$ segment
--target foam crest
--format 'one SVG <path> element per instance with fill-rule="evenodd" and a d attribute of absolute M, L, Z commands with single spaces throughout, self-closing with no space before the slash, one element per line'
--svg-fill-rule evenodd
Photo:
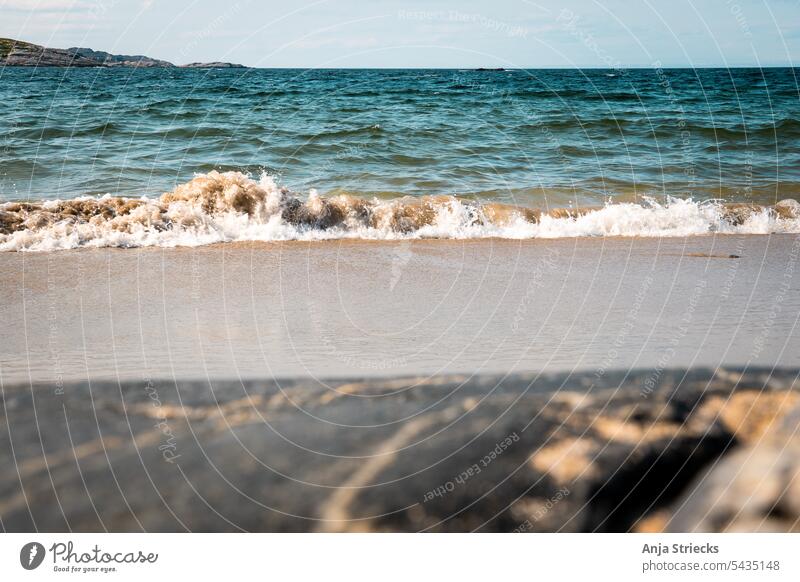
<path fill-rule="evenodd" d="M 280 187 L 267 175 L 256 181 L 238 172 L 212 172 L 194 178 L 157 198 L 88 197 L 31 203 L 15 202 L 0 205 L 0 250 L 44 251 L 88 247 L 194 246 L 231 241 L 438 238 L 462 239 L 495 237 L 516 239 L 600 236 L 629 236 L 652 237 L 698 235 L 712 233 L 800 233 L 800 203 L 787 199 L 773 206 L 670 199 L 663 203 L 650 199 L 641 204 L 622 203 L 590 208 L 541 210 L 497 203 L 485 203 L 449 196 L 404 197 L 388 200 L 366 199 L 348 195 L 325 197 L 312 190 L 305 198 Z"/>

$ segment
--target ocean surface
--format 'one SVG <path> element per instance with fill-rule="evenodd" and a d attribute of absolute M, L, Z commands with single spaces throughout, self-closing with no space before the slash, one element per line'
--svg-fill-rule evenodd
<path fill-rule="evenodd" d="M 782 200 L 800 198 L 800 94 L 796 69 L 606 70 L 238 70 L 6 68 L 0 71 L 0 250 L 46 250 L 87 246 L 173 246 L 239 240 L 441 237 L 679 236 L 717 232 L 800 232 L 800 215 L 795 204 L 771 207 Z M 730 203 L 753 204 L 747 210 L 727 208 Z"/>

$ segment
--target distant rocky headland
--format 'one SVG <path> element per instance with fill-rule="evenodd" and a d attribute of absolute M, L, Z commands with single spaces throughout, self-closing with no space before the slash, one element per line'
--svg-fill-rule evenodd
<path fill-rule="evenodd" d="M 74 47 L 66 49 L 55 49 L 13 39 L 0 38 L 0 67 L 11 66 L 56 67 L 144 67 L 151 68 L 155 67 L 168 68 L 178 67 L 193 68 L 245 68 L 244 65 L 218 61 L 206 63 L 196 62 L 181 66 L 165 61 L 142 55 L 119 55 L 87 48 Z"/>

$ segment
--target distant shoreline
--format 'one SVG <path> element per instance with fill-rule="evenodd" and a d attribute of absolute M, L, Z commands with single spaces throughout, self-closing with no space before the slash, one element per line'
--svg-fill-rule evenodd
<path fill-rule="evenodd" d="M 74 47 L 63 49 L 50 48 L 20 40 L 0 38 L 0 67 L 107 68 L 225 68 L 248 69 L 285 70 L 442 70 L 482 72 L 555 71 L 610 71 L 617 70 L 626 71 L 649 70 L 733 70 L 798 69 L 789 65 L 770 65 L 698 66 L 634 66 L 621 68 L 588 66 L 562 67 L 525 67 L 478 65 L 455 67 L 306 67 L 299 66 L 290 67 L 251 66 L 223 61 L 195 62 L 179 65 L 163 60 L 141 55 L 118 55 L 88 48 Z M 101 55 L 92 57 L 86 55 Z"/>
<path fill-rule="evenodd" d="M 0 66 L 21 67 L 40 67 L 45 66 L 67 68 L 117 68 L 122 67 L 141 68 L 248 68 L 243 65 L 222 61 L 202 62 L 194 62 L 182 65 L 176 65 L 168 61 L 157 59 L 143 55 L 121 55 L 80 47 L 73 47 L 66 49 L 50 48 L 14 39 L 0 38 Z"/>

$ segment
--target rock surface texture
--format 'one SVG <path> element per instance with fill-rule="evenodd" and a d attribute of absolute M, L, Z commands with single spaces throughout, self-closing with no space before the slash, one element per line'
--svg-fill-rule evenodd
<path fill-rule="evenodd" d="M 99 62 L 104 66 L 114 67 L 123 66 L 146 67 L 173 67 L 173 63 L 141 55 L 117 55 L 102 51 L 97 51 L 89 48 L 71 47 L 68 52 Z"/>
<path fill-rule="evenodd" d="M 710 531 L 797 530 L 798 508 L 797 370 L 665 370 L 592 374 L 414 378 L 321 383 L 316 381 L 177 381 L 105 382 L 3 386 L 0 436 L 0 523 L 6 531 L 503 531 Z"/>
<path fill-rule="evenodd" d="M 777 410 L 790 409 L 763 431 L 754 430 L 748 439 L 743 439 L 746 445 L 715 463 L 689 487 L 687 493 L 668 510 L 654 516 L 652 522 L 658 530 L 677 532 L 693 531 L 766 532 L 800 532 L 800 408 L 796 393 L 781 394 L 776 392 L 771 399 Z"/>
<path fill-rule="evenodd" d="M 67 50 L 46 48 L 35 44 L 10 39 L 0 38 L 0 66 L 37 66 L 44 67 L 48 66 L 65 67 L 93 67 L 102 66 L 102 63 L 71 52 Z"/>
<path fill-rule="evenodd" d="M 206 63 L 200 62 L 195 62 L 183 65 L 180 67 L 187 68 L 245 68 L 244 65 L 226 62 L 215 61 Z"/>

